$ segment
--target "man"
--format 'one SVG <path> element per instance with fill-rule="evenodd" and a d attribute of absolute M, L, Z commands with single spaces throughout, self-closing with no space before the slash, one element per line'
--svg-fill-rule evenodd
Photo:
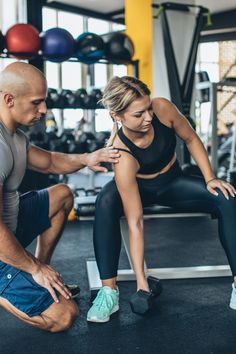
<path fill-rule="evenodd" d="M 107 149 L 101 149 L 89 154 L 65 154 L 46 151 L 30 144 L 23 132 L 19 129 L 19 125 L 30 126 L 39 121 L 46 112 L 46 104 L 47 86 L 45 78 L 42 73 L 32 65 L 21 62 L 15 62 L 6 67 L 0 74 L 0 305 L 17 317 L 31 325 L 53 332 L 58 332 L 69 328 L 78 314 L 78 307 L 71 297 L 71 292 L 65 284 L 60 274 L 49 265 L 54 249 L 60 238 L 69 213 L 73 205 L 73 197 L 69 188 L 63 184 L 58 184 L 47 189 L 27 193 L 19 198 L 17 190 L 22 180 L 26 168 L 43 173 L 53 173 L 62 174 L 71 173 L 87 166 L 95 171 L 107 171 L 99 164 L 104 161 L 114 163 L 118 162 L 119 152 L 113 148 Z M 37 243 L 35 256 L 25 249 L 37 236 Z"/>

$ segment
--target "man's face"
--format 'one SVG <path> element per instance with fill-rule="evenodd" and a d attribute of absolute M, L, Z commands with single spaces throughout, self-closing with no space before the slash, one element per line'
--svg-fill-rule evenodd
<path fill-rule="evenodd" d="M 11 111 L 12 112 L 12 116 L 15 122 L 27 126 L 31 126 L 38 122 L 46 113 L 47 109 L 45 101 L 46 100 L 47 90 L 46 83 L 42 81 L 43 82 L 36 82 L 34 87 L 26 91 L 25 93 L 14 96 L 14 105 Z"/>

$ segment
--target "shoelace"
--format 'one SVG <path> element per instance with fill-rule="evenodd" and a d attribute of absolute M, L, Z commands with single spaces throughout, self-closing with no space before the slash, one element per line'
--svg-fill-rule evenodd
<path fill-rule="evenodd" d="M 93 304 L 95 304 L 96 308 L 97 306 L 99 310 L 102 309 L 106 308 L 111 309 L 113 305 L 113 300 L 111 295 L 107 294 L 105 294 L 105 291 L 101 290 L 100 290 L 97 297 L 93 302 Z"/>

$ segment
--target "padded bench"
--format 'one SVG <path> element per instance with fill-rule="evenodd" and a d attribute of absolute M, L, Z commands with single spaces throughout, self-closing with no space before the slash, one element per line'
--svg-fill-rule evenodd
<path fill-rule="evenodd" d="M 147 268 L 145 261 L 145 267 L 147 276 L 151 275 L 159 278 L 160 279 L 173 279 L 196 278 L 230 276 L 231 272 L 228 265 L 222 265 L 204 266 L 204 265 L 189 267 L 159 268 Z M 158 205 L 154 205 L 143 209 L 144 219 L 152 218 L 189 217 L 200 217 L 205 216 L 211 218 L 216 218 L 216 216 L 209 213 L 185 212 L 169 207 L 165 207 Z M 75 211 L 80 220 L 93 220 L 94 216 L 96 196 L 86 196 L 82 197 L 76 197 L 74 205 Z M 121 230 L 122 238 L 126 253 L 129 261 L 130 267 L 129 269 L 118 270 L 118 274 L 117 281 L 128 281 L 135 280 L 135 275 L 133 268 L 130 254 L 128 233 L 124 231 L 121 224 Z M 101 283 L 97 266 L 95 259 L 88 259 L 86 263 L 89 283 L 91 293 L 96 292 L 101 287 Z M 123 216 L 121 219 L 125 219 Z"/>

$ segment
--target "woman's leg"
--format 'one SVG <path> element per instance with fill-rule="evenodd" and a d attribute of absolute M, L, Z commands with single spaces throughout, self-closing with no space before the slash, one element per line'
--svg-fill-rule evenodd
<path fill-rule="evenodd" d="M 218 218 L 218 225 L 220 241 L 226 253 L 233 276 L 236 284 L 236 207 L 236 198 L 229 196 L 229 200 L 226 199 L 220 190 L 217 190 L 218 196 L 211 194 L 206 188 L 204 181 L 200 178 L 194 177 L 180 176 L 168 184 L 168 188 L 162 193 L 156 196 L 157 203 L 164 205 L 175 207 L 182 211 L 189 210 L 196 212 L 208 212 L 216 214 Z"/>
<path fill-rule="evenodd" d="M 87 321 L 94 322 L 101 322 L 101 323 L 109 321 L 111 315 L 119 310 L 119 292 L 116 286 L 116 280 L 121 244 L 120 219 L 123 212 L 122 202 L 114 180 L 112 180 L 104 187 L 97 197 L 95 213 L 94 230 L 94 245 L 95 255 L 103 287 L 99 291 L 92 305 L 87 314 Z"/>
<path fill-rule="evenodd" d="M 94 230 L 94 245 L 95 255 L 101 279 L 104 286 L 109 286 L 114 289 L 116 286 L 116 280 L 121 244 L 120 218 L 123 213 L 123 208 L 121 199 L 114 180 L 112 180 L 104 187 L 97 197 L 95 213 Z"/>

